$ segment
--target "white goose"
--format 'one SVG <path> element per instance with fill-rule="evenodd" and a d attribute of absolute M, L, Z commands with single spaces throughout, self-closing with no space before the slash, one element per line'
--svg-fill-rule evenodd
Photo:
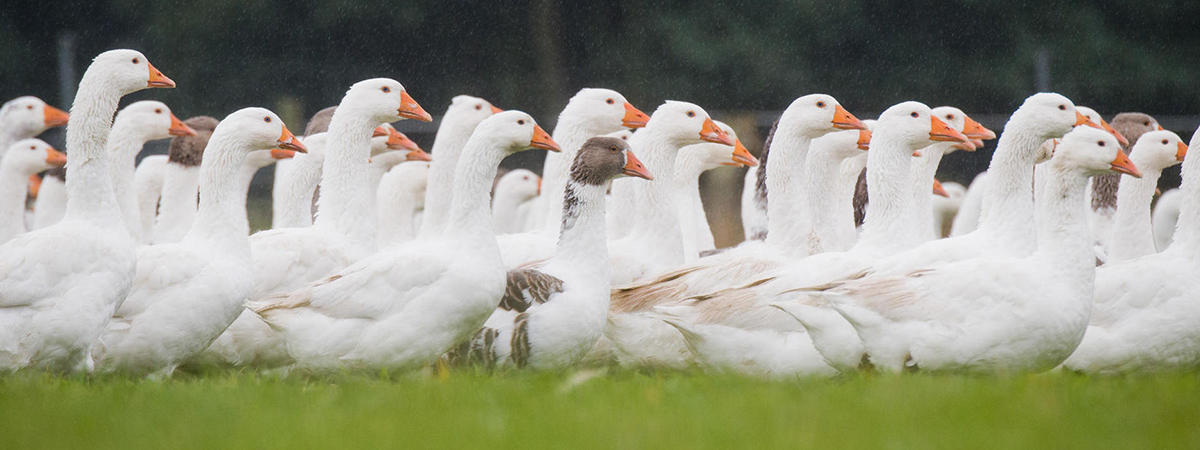
<path fill-rule="evenodd" d="M 196 136 L 182 136 L 172 139 L 168 152 L 168 161 L 163 171 L 163 184 L 157 216 L 153 229 L 151 242 L 156 244 L 179 242 L 191 228 L 197 209 L 199 173 L 204 151 L 212 132 L 219 123 L 216 119 L 206 116 L 196 116 L 183 122 L 197 132 Z"/>
<path fill-rule="evenodd" d="M 101 370 L 144 374 L 157 373 L 170 376 L 176 366 L 192 355 L 204 349 L 237 317 L 252 289 L 253 280 L 245 203 L 246 189 L 253 174 L 264 161 L 273 161 L 272 152 L 305 150 L 275 114 L 262 108 L 246 108 L 228 115 L 214 131 L 201 168 L 199 209 L 193 226 L 180 243 L 140 247 L 137 253 L 139 269 L 128 298 L 121 305 L 96 346 L 94 354 Z M 260 151 L 259 161 L 248 164 L 247 156 Z"/>
<path fill-rule="evenodd" d="M 295 291 L 252 302 L 249 307 L 286 338 L 287 350 L 300 368 L 329 369 L 343 364 L 403 370 L 425 366 L 477 331 L 498 304 L 505 288 L 505 275 L 488 212 L 490 186 L 503 156 L 533 147 L 557 151 L 557 144 L 526 114 L 517 110 L 498 113 L 480 122 L 463 150 L 454 180 L 455 187 L 448 225 L 440 237 L 418 240 L 411 245 L 394 246 Z"/>
<path fill-rule="evenodd" d="M 106 150 L 108 156 L 113 179 L 114 191 L 123 217 L 127 227 L 135 240 L 141 243 L 148 243 L 151 239 L 142 235 L 141 212 L 138 205 L 139 199 L 135 184 L 135 160 L 146 142 L 176 136 L 194 136 L 197 132 L 177 118 L 165 104 L 157 101 L 140 101 L 131 104 L 119 111 L 115 117 Z"/>
<path fill-rule="evenodd" d="M 13 370 L 29 367 L 59 371 L 78 370 L 90 366 L 88 352 L 131 287 L 136 265 L 134 242 L 124 226 L 113 192 L 105 144 L 119 100 L 124 95 L 151 87 L 173 87 L 174 83 L 151 65 L 141 53 L 131 50 L 112 50 L 99 55 L 88 68 L 79 85 L 67 134 L 68 149 L 73 155 L 68 162 L 68 203 L 65 218 L 57 224 L 24 234 L 0 246 L 0 319 L 0 370 Z"/>
<path fill-rule="evenodd" d="M 1151 211 L 1150 206 L 1162 171 L 1183 161 L 1188 148 L 1176 133 L 1165 131 L 1152 131 L 1141 135 L 1131 150 L 1130 159 L 1142 172 L 1142 178 L 1124 177 L 1120 181 L 1116 208 L 1110 236 L 1106 239 L 1108 262 L 1128 260 L 1155 253 L 1156 249 L 1151 223 Z"/>
<path fill-rule="evenodd" d="M 758 161 L 745 147 L 730 126 L 714 119 L 714 123 L 734 141 L 734 146 L 707 142 L 684 147 L 677 156 L 674 175 L 682 197 L 680 203 L 680 222 L 684 244 L 685 261 L 695 261 L 701 253 L 715 249 L 715 241 L 705 211 L 701 197 L 699 181 L 704 172 L 725 166 L 741 167 L 746 166 L 757 166 Z"/>
<path fill-rule="evenodd" d="M 250 299 L 261 299 L 275 293 L 290 291 L 335 272 L 376 251 L 375 220 L 363 220 L 374 215 L 373 193 L 368 192 L 368 170 L 372 133 L 382 123 L 408 118 L 430 121 L 430 117 L 395 80 L 380 78 L 358 82 L 349 89 L 333 116 L 327 136 L 318 215 L 313 227 L 272 229 L 258 232 L 250 237 L 254 264 L 255 286 Z M 244 364 L 277 364 L 283 361 L 260 361 L 256 358 L 280 355 L 279 342 L 256 316 L 246 313 L 231 326 L 227 333 L 232 339 L 220 341 L 226 348 L 216 351 Z"/>
<path fill-rule="evenodd" d="M 609 181 L 619 175 L 651 179 L 651 175 L 629 149 L 626 141 L 611 137 L 596 137 L 586 141 L 577 152 L 565 190 L 561 236 L 554 256 L 544 263 L 510 270 L 507 275 L 507 289 L 498 307 L 482 330 L 447 354 L 449 362 L 479 364 L 489 367 L 502 366 L 530 367 L 541 369 L 567 368 L 581 359 L 602 334 L 606 321 L 610 286 L 608 277 L 604 203 Z"/>
<path fill-rule="evenodd" d="M 503 110 L 483 99 L 466 95 L 460 95 L 453 98 L 452 102 L 441 119 L 431 152 L 436 159 L 432 161 L 428 178 L 428 187 L 419 235 L 423 237 L 436 237 L 445 229 L 454 192 L 454 179 L 460 154 L 476 126 L 485 119 Z"/>
<path fill-rule="evenodd" d="M 828 134 L 823 137 L 813 141 L 804 167 L 805 177 L 811 180 L 811 186 L 822 186 L 806 193 L 808 214 L 811 218 L 812 232 L 816 238 L 809 250 L 813 254 L 831 251 L 846 251 L 852 247 L 857 237 L 853 220 L 852 199 L 859 172 L 864 168 L 872 134 L 870 130 L 846 130 Z"/>
<path fill-rule="evenodd" d="M 1165 251 L 1126 261 L 1117 262 L 1097 268 L 1093 309 L 1083 341 L 1063 365 L 1070 370 L 1099 373 L 1149 372 L 1171 370 L 1193 370 L 1200 365 L 1200 326 L 1200 305 L 1196 301 L 1196 293 L 1200 288 L 1200 262 L 1196 257 L 1200 243 L 1200 157 L 1193 155 L 1185 158 L 1182 169 L 1183 183 L 1179 189 L 1183 199 L 1174 243 Z M 1196 132 L 1190 143 L 1192 147 L 1200 144 L 1200 132 Z"/>
<path fill-rule="evenodd" d="M 56 167 L 61 167 L 66 164 L 66 156 L 41 140 L 32 138 L 18 141 L 9 146 L 0 161 L 0 244 L 27 231 L 24 214 L 30 179 L 38 173 Z"/>
<path fill-rule="evenodd" d="M 1091 307 L 1094 261 L 1087 225 L 1084 193 L 1089 176 L 1115 171 L 1138 176 L 1138 171 L 1121 150 L 1116 138 L 1105 131 L 1082 127 L 1066 134 L 1050 162 L 1046 193 L 1051 194 L 1038 202 L 1037 250 L 1030 256 L 1017 258 L 988 256 L 902 274 L 871 276 L 818 288 L 831 305 L 853 325 L 866 348 L 870 363 L 887 371 L 915 370 L 987 372 L 1039 372 L 1053 368 L 1067 358 L 1083 338 Z M 820 334 L 821 327 L 809 328 L 810 333 Z"/>
<path fill-rule="evenodd" d="M 68 122 L 69 116 L 66 112 L 49 105 L 37 97 L 31 96 L 22 96 L 4 103 L 0 108 L 0 159 L 5 151 L 14 143 L 21 140 L 35 137 L 50 128 L 64 125 Z"/>
<path fill-rule="evenodd" d="M 134 175 L 134 189 L 136 194 L 141 232 L 144 240 L 152 239 L 154 222 L 156 218 L 158 205 L 162 192 L 164 173 L 168 160 L 168 156 L 161 154 L 144 156 L 137 166 Z"/>
<path fill-rule="evenodd" d="M 272 224 L 273 229 L 307 227 L 313 224 L 313 203 L 316 189 L 320 182 L 324 162 L 327 132 L 318 132 L 303 137 L 308 152 L 294 157 L 284 165 L 277 165 L 273 187 L 272 207 L 273 211 Z"/>
<path fill-rule="evenodd" d="M 520 215 L 521 208 L 539 195 L 542 187 L 542 178 L 528 169 L 514 169 L 501 176 L 494 189 L 492 208 L 493 227 L 498 234 L 519 232 L 522 224 L 526 218 Z"/>

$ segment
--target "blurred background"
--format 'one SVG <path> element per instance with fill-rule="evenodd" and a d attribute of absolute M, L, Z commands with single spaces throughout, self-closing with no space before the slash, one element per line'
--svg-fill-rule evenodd
<path fill-rule="evenodd" d="M 1006 0 L 928 1 L 843 0 L 839 1 L 469 0 L 320 0 L 14 1 L 0 4 L 0 98 L 35 95 L 68 110 L 75 85 L 93 55 L 112 48 L 138 48 L 180 88 L 144 91 L 127 97 L 125 103 L 149 98 L 166 102 L 180 118 L 206 114 L 219 118 L 241 107 L 262 106 L 276 110 L 292 130 L 302 130 L 309 114 L 338 102 L 348 85 L 365 78 L 395 77 L 436 118 L 458 93 L 480 96 L 503 108 L 530 111 L 548 130 L 573 92 L 583 87 L 612 87 L 649 114 L 665 99 L 692 101 L 731 124 L 755 153 L 780 110 L 801 94 L 830 93 L 859 118 L 871 118 L 888 106 L 906 100 L 958 107 L 998 132 L 1022 99 L 1037 91 L 1057 91 L 1109 118 L 1121 111 L 1147 112 L 1188 140 L 1200 120 L 1200 27 L 1200 1 L 1050 0 L 1030 2 Z M 738 204 L 743 172 L 737 169 L 718 169 L 705 176 L 702 190 L 719 246 L 741 240 Z M 986 150 L 947 156 L 938 178 L 967 184 L 990 160 L 992 141 Z M 431 147 L 435 125 L 405 121 L 396 125 L 425 148 Z M 270 169 L 261 172 L 250 195 L 252 211 L 269 202 Z M 542 155 L 527 151 L 504 164 L 540 170 Z M 1178 185 L 1177 168 L 1163 174 L 1163 187 Z M 165 152 L 165 141 L 148 146 L 144 154 Z M 269 224 L 269 207 L 255 217 L 256 225 Z M 44 136 L 61 149 L 61 129 Z"/>

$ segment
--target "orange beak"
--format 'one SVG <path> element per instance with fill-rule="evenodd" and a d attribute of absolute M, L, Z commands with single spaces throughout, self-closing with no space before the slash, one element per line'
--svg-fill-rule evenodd
<path fill-rule="evenodd" d="M 382 126 L 380 126 L 373 130 L 372 137 L 390 136 L 389 128 Z"/>
<path fill-rule="evenodd" d="M 43 109 L 44 117 L 44 125 L 49 128 L 61 126 L 67 123 L 70 115 L 64 111 L 49 105 L 44 105 Z"/>
<path fill-rule="evenodd" d="M 846 110 L 840 105 L 835 105 L 835 112 L 832 124 L 835 129 L 850 130 L 848 129 L 867 130 L 867 127 L 858 119 Z"/>
<path fill-rule="evenodd" d="M 654 180 L 653 176 L 644 165 L 631 151 L 625 151 L 626 163 L 621 172 L 625 175 L 641 178 L 648 180 Z"/>
<path fill-rule="evenodd" d="M 1119 133 L 1107 122 L 1102 119 L 1100 123 L 1102 129 L 1103 129 L 1111 134 L 1116 137 L 1119 143 L 1123 147 L 1128 147 L 1130 144 L 1128 140 L 1124 136 Z"/>
<path fill-rule="evenodd" d="M 1076 110 L 1076 121 L 1074 126 L 1088 126 L 1099 129 L 1103 129 L 1103 127 L 1093 122 L 1088 118 Z"/>
<path fill-rule="evenodd" d="M 291 150 L 303 153 L 307 153 L 307 148 L 303 145 L 301 141 L 292 134 L 284 124 L 280 137 L 277 142 L 282 150 L 283 149 Z"/>
<path fill-rule="evenodd" d="M 865 151 L 869 150 L 869 146 L 872 136 L 872 131 L 865 129 L 859 131 L 859 137 L 857 141 L 857 148 L 861 150 Z"/>
<path fill-rule="evenodd" d="M 29 176 L 28 183 L 28 195 L 33 198 L 36 198 L 40 189 L 42 182 L 42 178 L 35 174 Z"/>
<path fill-rule="evenodd" d="M 995 139 L 998 136 L 991 130 L 986 128 L 976 121 L 969 117 L 965 117 L 965 122 L 964 129 L 962 133 L 972 139 L 987 140 Z"/>
<path fill-rule="evenodd" d="M 912 156 L 915 157 L 919 157 L 923 156 L 922 152 L 919 150 L 915 150 L 912 152 Z"/>
<path fill-rule="evenodd" d="M 965 135 L 949 126 L 937 117 L 931 115 L 931 130 L 928 137 L 933 141 L 950 142 L 968 143 L 969 139 Z"/>
<path fill-rule="evenodd" d="M 432 158 L 430 154 L 418 148 L 414 150 L 410 150 L 406 157 L 405 161 L 432 161 Z"/>
<path fill-rule="evenodd" d="M 562 152 L 558 145 L 546 131 L 539 126 L 535 125 L 534 133 L 529 145 L 534 148 L 542 149 L 555 152 Z"/>
<path fill-rule="evenodd" d="M 490 105 L 491 110 L 493 114 L 496 114 L 504 111 L 504 110 L 493 105 Z"/>
<path fill-rule="evenodd" d="M 398 110 L 398 115 L 403 118 L 412 119 L 428 122 L 432 121 L 431 115 L 422 108 L 406 91 L 401 91 L 401 105 Z"/>
<path fill-rule="evenodd" d="M 166 76 L 147 61 L 147 64 L 149 72 L 149 76 L 147 84 L 147 87 L 166 88 L 175 88 L 176 86 L 175 82 Z"/>
<path fill-rule="evenodd" d="M 721 129 L 709 118 L 705 118 L 700 135 L 701 140 L 733 146 L 735 142 L 729 138 L 728 134 Z"/>
<path fill-rule="evenodd" d="M 1120 173 L 1127 174 L 1136 178 L 1141 178 L 1142 176 L 1140 172 L 1127 156 L 1124 151 L 1118 150 L 1117 155 L 1111 163 L 1110 167 L 1112 171 Z"/>
<path fill-rule="evenodd" d="M 60 167 L 64 166 L 67 162 L 67 158 L 65 154 L 56 150 L 56 149 L 48 147 L 46 151 L 47 153 L 47 157 L 45 161 L 48 165 L 55 167 Z"/>
<path fill-rule="evenodd" d="M 172 136 L 194 136 L 198 133 L 182 121 L 172 113 L 170 115 L 171 124 L 168 133 Z"/>
<path fill-rule="evenodd" d="M 970 151 L 975 151 L 977 147 L 974 145 L 975 139 L 969 139 L 968 142 L 962 143 L 955 143 L 952 147 L 959 150 Z"/>
<path fill-rule="evenodd" d="M 404 149 L 412 151 L 422 151 L 418 145 L 404 134 L 393 129 L 389 129 L 388 139 L 386 143 L 387 148 L 392 149 Z"/>
<path fill-rule="evenodd" d="M 1156 125 L 1156 130 L 1159 131 L 1163 131 L 1164 129 L 1161 125 L 1157 124 Z"/>
<path fill-rule="evenodd" d="M 732 163 L 722 163 L 726 165 L 737 166 L 744 166 L 753 167 L 758 165 L 759 161 L 746 149 L 739 139 L 735 140 L 734 151 L 732 155 Z"/>
<path fill-rule="evenodd" d="M 1181 162 L 1184 161 L 1188 148 L 1188 146 L 1182 142 L 1178 142 L 1177 145 L 1176 160 Z"/>
<path fill-rule="evenodd" d="M 292 150 L 282 149 L 272 149 L 271 154 L 272 158 L 276 160 L 289 159 L 293 158 L 296 152 Z"/>
<path fill-rule="evenodd" d="M 943 187 L 939 180 L 934 179 L 932 193 L 939 196 L 948 198 L 949 196 L 948 192 Z"/>
<path fill-rule="evenodd" d="M 979 149 L 983 148 L 986 144 L 980 139 L 972 139 L 971 141 L 974 146 L 976 150 Z"/>
<path fill-rule="evenodd" d="M 625 102 L 624 107 L 626 112 L 622 119 L 622 125 L 632 129 L 645 127 L 648 122 L 649 118 L 646 114 L 636 108 L 630 102 Z"/>

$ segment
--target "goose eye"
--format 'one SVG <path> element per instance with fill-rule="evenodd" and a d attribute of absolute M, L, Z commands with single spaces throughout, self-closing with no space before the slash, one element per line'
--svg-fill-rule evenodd
<path fill-rule="evenodd" d="M 1066 109 L 1065 105 L 1060 105 L 1062 104 L 1058 105 L 1058 109 L 1063 110 L 1065 111 Z"/>
<path fill-rule="evenodd" d="M 917 112 L 913 112 L 909 115 L 914 118 L 918 118 L 919 117 L 919 113 Z"/>
<path fill-rule="evenodd" d="M 161 114 L 162 111 L 160 107 L 159 109 L 156 109 L 155 112 L 157 114 Z"/>
<path fill-rule="evenodd" d="M 1165 139 L 1161 141 L 1163 145 L 1167 145 L 1168 144 L 1168 140 Z"/>
<path fill-rule="evenodd" d="M 688 111 L 687 114 L 688 117 L 695 117 L 695 113 L 692 111 Z"/>
<path fill-rule="evenodd" d="M 269 116 L 265 116 L 263 120 L 264 120 L 265 123 L 269 123 L 271 122 L 271 118 Z"/>
<path fill-rule="evenodd" d="M 522 119 L 521 119 L 516 122 L 520 125 L 524 125 L 525 123 L 526 122 Z"/>
<path fill-rule="evenodd" d="M 1149 122 L 1144 122 L 1144 126 L 1148 126 L 1146 127 L 1150 126 L 1150 123 Z"/>
<path fill-rule="evenodd" d="M 824 108 L 826 106 L 824 101 L 818 101 L 816 104 L 816 106 L 820 108 Z"/>
<path fill-rule="evenodd" d="M 610 149 L 610 151 L 615 152 L 619 151 L 617 147 L 615 146 L 611 146 Z"/>
<path fill-rule="evenodd" d="M 1098 146 L 1104 147 L 1107 144 L 1103 141 L 1099 141 L 1097 142 Z"/>
<path fill-rule="evenodd" d="M 611 99 L 607 99 L 606 102 L 607 104 L 611 104 L 610 105 L 615 103 L 613 99 L 609 98 Z"/>
<path fill-rule="evenodd" d="M 952 114 L 948 114 L 944 117 L 949 120 L 953 120 L 954 116 Z"/>
<path fill-rule="evenodd" d="M 32 150 L 36 150 L 36 146 L 35 145 L 31 145 L 30 148 Z"/>
<path fill-rule="evenodd" d="M 385 86 L 381 88 L 382 92 L 386 93 L 390 93 L 391 89 L 389 88 L 391 87 Z"/>
<path fill-rule="evenodd" d="M 33 105 L 29 105 L 28 104 L 27 109 L 30 110 L 34 109 L 34 106 Z"/>
<path fill-rule="evenodd" d="M 475 108 L 476 110 L 480 110 L 482 109 L 482 105 L 476 105 Z"/>
<path fill-rule="evenodd" d="M 136 58 L 136 57 L 132 59 L 132 64 L 139 64 L 139 58 Z"/>

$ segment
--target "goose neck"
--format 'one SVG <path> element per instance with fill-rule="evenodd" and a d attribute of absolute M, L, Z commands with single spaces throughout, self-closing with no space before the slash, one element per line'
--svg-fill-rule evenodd
<path fill-rule="evenodd" d="M 378 125 L 378 121 L 348 109 L 339 109 L 330 123 L 324 160 L 321 184 L 321 197 L 318 203 L 318 214 L 314 226 L 333 230 L 357 242 L 374 242 L 375 233 L 374 222 L 362 218 L 372 216 L 374 205 L 370 204 L 372 196 L 369 191 L 367 175 L 370 156 L 370 141 L 372 132 Z"/>
<path fill-rule="evenodd" d="M 771 162 L 767 167 L 767 235 L 765 243 L 794 256 L 803 256 L 807 254 L 807 240 L 810 229 L 806 212 L 807 207 L 804 186 L 805 182 L 804 169 L 813 137 L 801 133 L 791 132 L 784 128 L 778 128 L 772 141 Z"/>
<path fill-rule="evenodd" d="M 101 226 L 123 227 L 112 184 L 109 159 L 105 151 L 114 115 L 122 93 L 113 87 L 107 86 L 99 79 L 86 72 L 81 81 L 70 113 L 71 119 L 66 132 L 67 149 L 70 155 L 67 165 L 67 182 L 68 200 L 65 218 L 89 220 Z"/>
<path fill-rule="evenodd" d="M 410 186 L 411 180 L 407 180 L 402 177 L 403 173 L 398 172 L 385 174 L 380 183 L 377 197 L 379 201 L 377 208 L 380 246 L 388 244 L 410 240 L 415 236 L 413 218 L 423 199 L 422 193 L 415 186 Z"/>
<path fill-rule="evenodd" d="M 1083 268 L 1094 270 L 1095 264 L 1090 235 L 1087 226 L 1087 207 L 1084 200 L 1084 193 L 1088 180 L 1086 176 L 1053 160 L 1047 165 L 1046 194 L 1037 203 L 1036 237 L 1037 247 L 1036 254 L 1045 259 L 1049 259 L 1063 270 L 1069 270 Z"/>
<path fill-rule="evenodd" d="M 546 197 L 546 215 L 545 230 L 554 230 L 561 223 L 563 193 L 569 177 L 570 168 L 583 143 L 589 138 L 610 132 L 595 125 L 595 120 L 584 120 L 568 114 L 559 115 L 559 121 L 554 130 L 552 137 L 561 147 L 561 152 L 547 152 L 542 177 L 543 193 Z"/>
<path fill-rule="evenodd" d="M 1167 251 L 1181 252 L 1188 258 L 1200 258 L 1200 158 L 1189 155 L 1182 164 L 1182 180 L 1180 191 L 1182 196 L 1180 204 L 1179 216 L 1173 242 Z M 1200 139 L 1193 139 L 1190 143 L 1193 148 L 1200 144 Z"/>
<path fill-rule="evenodd" d="M 490 216 L 490 198 L 491 184 L 495 177 L 499 163 L 506 154 L 485 136 L 479 136 L 475 139 L 469 140 L 463 150 L 453 182 L 453 201 L 451 205 L 444 235 L 474 242 L 485 242 L 497 248 Z"/>
<path fill-rule="evenodd" d="M 312 199 L 316 188 L 321 178 L 322 170 L 322 161 L 305 154 L 297 154 L 289 164 L 277 166 L 277 175 L 283 182 L 279 197 L 272 200 L 280 203 L 278 222 L 274 227 L 304 227 L 312 225 Z M 282 172 L 279 168 L 286 168 Z"/>
<path fill-rule="evenodd" d="M 562 224 L 554 260 L 581 269 L 607 271 L 608 266 L 607 245 L 605 222 L 605 197 L 607 189 L 607 183 L 603 185 L 591 185 L 568 180 L 564 192 L 562 207 Z M 606 274 L 602 279 L 608 279 Z"/>
<path fill-rule="evenodd" d="M 868 202 L 863 228 L 858 244 L 865 244 L 872 248 L 900 250 L 911 245 L 914 224 L 910 223 L 912 204 L 912 175 L 911 171 L 912 149 L 886 133 L 886 128 L 875 133 L 868 156 L 867 168 Z"/>
<path fill-rule="evenodd" d="M 25 231 L 24 215 L 28 176 L 12 165 L 0 163 L 0 243 L 15 235 Z"/>
<path fill-rule="evenodd" d="M 164 168 L 164 177 L 158 217 L 155 227 L 155 242 L 172 242 L 178 240 L 190 227 L 196 214 L 197 208 L 198 184 L 200 168 L 196 166 L 187 166 L 174 162 L 167 162 Z"/>
<path fill-rule="evenodd" d="M 1034 220 L 1033 173 L 1038 149 L 1048 138 L 1030 131 L 1030 127 L 1014 119 L 1007 124 L 998 144 L 988 169 L 988 181 L 982 202 L 982 218 L 979 228 L 998 235 L 1016 245 L 1032 247 L 1035 230 Z"/>
<path fill-rule="evenodd" d="M 429 171 L 426 195 L 426 205 L 422 220 L 421 234 L 427 236 L 440 235 L 445 228 L 449 212 L 454 199 L 456 171 L 462 153 L 477 123 L 470 123 L 462 118 L 448 115 L 443 118 L 435 137 L 435 141 L 431 149 L 433 157 Z"/>
<path fill-rule="evenodd" d="M 633 227 L 635 234 L 643 238 L 653 239 L 659 246 L 658 250 L 669 259 L 682 263 L 684 256 L 683 240 L 678 212 L 679 188 L 673 175 L 675 171 L 675 160 L 680 147 L 670 137 L 662 136 L 653 129 L 648 128 L 641 133 L 646 133 L 638 148 L 644 149 L 645 157 L 643 163 L 651 173 L 665 175 L 647 183 L 636 183 L 634 179 L 627 182 L 633 192 L 639 196 L 631 207 L 639 209 L 634 213 L 639 217 L 638 224 Z"/>
<path fill-rule="evenodd" d="M 1151 202 L 1161 174 L 1161 170 L 1144 170 L 1142 178 L 1136 178 L 1122 175 L 1119 182 L 1116 211 L 1109 241 L 1111 247 L 1108 253 L 1109 261 L 1121 261 L 1155 253 L 1156 251 L 1151 223 Z M 1140 168 L 1146 165 L 1138 165 L 1136 154 L 1131 157 Z"/>
<path fill-rule="evenodd" d="M 912 161 L 912 192 L 914 201 L 913 206 L 910 210 L 914 215 L 911 220 L 913 221 L 918 240 L 925 241 L 933 239 L 932 195 L 931 191 L 938 168 L 943 157 L 953 144 L 941 142 L 930 145 L 921 150 L 922 156 Z"/>
<path fill-rule="evenodd" d="M 839 243 L 842 233 L 837 228 L 839 224 L 837 218 L 842 200 L 850 200 L 838 198 L 838 186 L 842 179 L 841 167 L 843 160 L 831 152 L 819 151 L 810 153 L 805 169 L 806 185 L 804 190 L 807 202 L 810 232 L 811 237 L 806 241 L 809 255 L 832 251 L 844 250 Z"/>
<path fill-rule="evenodd" d="M 249 228 L 245 203 L 250 180 L 256 171 L 247 168 L 258 169 L 244 163 L 250 149 L 232 139 L 221 136 L 213 136 L 199 171 L 200 202 L 194 223 L 185 240 L 190 241 L 199 241 L 223 245 L 242 243 L 249 247 L 246 239 L 249 234 Z"/>

